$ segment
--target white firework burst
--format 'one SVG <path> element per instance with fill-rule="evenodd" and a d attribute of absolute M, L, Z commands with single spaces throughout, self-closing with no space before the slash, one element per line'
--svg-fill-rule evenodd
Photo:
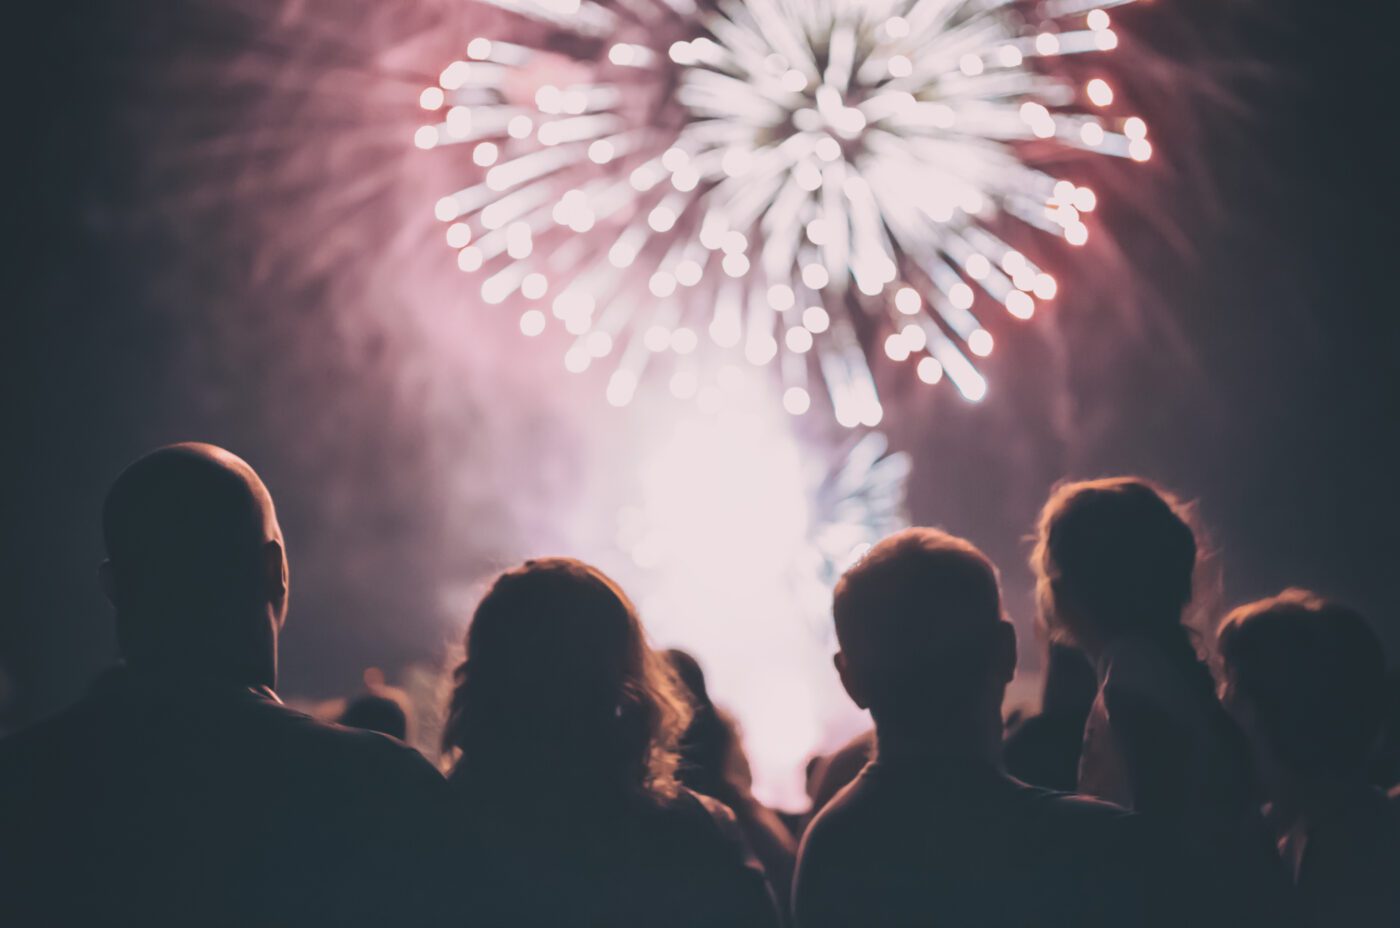
<path fill-rule="evenodd" d="M 947 378 L 966 399 L 980 401 L 988 386 L 973 362 L 993 350 L 988 313 L 1028 319 L 1057 292 L 1056 279 L 1005 240 L 1017 225 L 1082 246 L 1096 194 L 1047 169 L 1077 152 L 1147 160 L 1152 151 L 1143 119 L 1112 113 L 1113 89 L 1100 77 L 1081 83 L 1068 78 L 1060 56 L 1112 50 L 1119 43 L 1105 9 L 1130 0 L 614 0 L 484 0 L 518 15 L 507 38 L 475 38 L 419 101 L 441 119 L 417 130 L 417 146 L 468 145 L 473 183 L 440 199 L 436 211 L 462 270 L 480 274 L 484 303 L 525 303 L 521 331 L 536 336 L 555 319 L 575 338 L 564 359 L 569 371 L 609 363 L 608 401 L 628 404 L 650 366 L 680 399 L 696 397 L 734 349 L 756 366 L 776 361 L 786 409 L 805 414 L 822 384 L 838 423 L 875 426 L 884 415 L 868 362 L 875 346 L 931 384 Z"/>

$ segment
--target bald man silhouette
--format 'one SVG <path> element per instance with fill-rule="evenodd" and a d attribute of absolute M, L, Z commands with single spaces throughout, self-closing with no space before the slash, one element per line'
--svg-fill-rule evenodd
<path fill-rule="evenodd" d="M 216 446 L 188 442 L 155 450 L 126 469 L 109 490 L 101 516 L 107 557 L 99 569 L 100 582 L 114 608 L 122 664 L 102 676 L 80 702 L 56 717 L 0 743 L 0 870 L 8 884 L 0 896 L 0 923 L 11 924 L 387 924 L 409 922 L 426 913 L 421 880 L 434 855 L 428 839 L 444 781 L 416 751 L 385 736 L 323 724 L 282 705 L 276 695 L 278 637 L 287 615 L 289 573 L 281 531 L 268 490 L 247 462 Z"/>

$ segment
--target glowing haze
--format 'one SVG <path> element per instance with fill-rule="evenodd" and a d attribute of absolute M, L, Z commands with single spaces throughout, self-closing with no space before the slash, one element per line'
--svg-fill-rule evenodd
<path fill-rule="evenodd" d="M 442 197 L 435 208 L 462 270 L 479 276 L 482 301 L 518 305 L 527 336 L 559 324 L 574 338 L 563 359 L 570 372 L 609 364 L 608 400 L 626 406 L 646 375 L 660 379 L 680 399 L 698 398 L 733 353 L 759 366 L 775 363 L 785 410 L 801 416 L 822 396 L 845 427 L 875 426 L 884 414 L 868 362 L 877 353 L 912 366 L 925 383 L 947 380 L 970 402 L 983 398 L 988 385 L 974 362 L 994 350 L 988 313 L 1027 321 L 1058 289 L 1056 278 L 1005 241 L 1004 229 L 1019 226 L 1079 247 L 1088 238 L 1095 191 L 1050 173 L 1049 165 L 1096 154 L 1146 160 L 1153 153 L 1142 118 L 1115 112 L 1113 87 L 1101 77 L 1074 82 L 1058 64 L 1064 56 L 1112 51 L 1119 43 L 1106 10 L 1127 0 L 1053 0 L 1033 6 L 1006 0 L 730 0 L 648 0 L 606 5 L 590 0 L 486 0 L 518 15 L 518 30 L 473 39 L 419 100 L 435 118 L 414 135 L 419 148 L 461 145 L 465 186 Z"/>
<path fill-rule="evenodd" d="M 805 806 L 803 770 L 810 753 L 836 747 L 869 722 L 842 692 L 830 658 L 835 649 L 830 616 L 831 581 L 873 542 L 907 523 L 904 504 L 908 456 L 887 453 L 884 438 L 873 432 L 830 452 L 795 435 L 758 372 L 731 366 L 718 376 L 724 406 L 712 415 L 692 405 L 679 411 L 660 397 L 639 396 L 636 435 L 620 441 L 635 454 L 610 454 L 595 466 L 616 472 L 616 488 L 599 487 L 594 503 L 603 511 L 579 514 L 579 547 L 613 573 L 634 596 L 655 644 L 687 649 L 703 663 L 715 699 L 734 714 L 742 728 L 756 792 L 766 801 L 791 810 Z M 612 523 L 612 538 L 598 538 L 597 526 Z M 666 415 L 652 415 L 652 405 L 665 406 Z"/>

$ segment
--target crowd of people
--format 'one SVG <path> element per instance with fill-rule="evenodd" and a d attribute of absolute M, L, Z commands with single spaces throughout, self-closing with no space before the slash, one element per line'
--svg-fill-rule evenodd
<path fill-rule="evenodd" d="M 709 697 L 700 665 L 685 652 L 653 650 L 629 597 L 600 570 L 572 558 L 535 558 L 498 576 L 475 609 L 447 702 L 440 763 L 403 744 L 408 719 L 393 699 L 358 700 L 335 726 L 285 707 L 276 695 L 278 639 L 287 613 L 290 571 L 269 491 L 243 460 L 213 445 L 183 444 L 155 450 L 119 475 L 103 504 L 101 585 L 114 608 L 121 660 L 66 712 L 0 742 L 0 925 L 37 925 L 877 926 L 1400 926 L 1400 812 L 1376 759 L 1391 702 L 1381 641 L 1362 615 L 1302 589 L 1238 607 L 1217 625 L 1218 674 L 1186 621 L 1201 545 L 1187 510 L 1168 492 L 1132 476 L 1063 484 L 1050 495 L 1036 527 L 1032 561 L 1048 657 L 1040 712 L 1008 723 L 1002 702 L 1017 665 L 1017 636 L 1002 607 L 998 570 L 972 543 L 934 528 L 909 528 L 879 542 L 841 577 L 834 591 L 835 669 L 852 701 L 870 713 L 874 730 L 809 767 L 810 815 L 784 818 L 755 800 L 737 726 Z"/>

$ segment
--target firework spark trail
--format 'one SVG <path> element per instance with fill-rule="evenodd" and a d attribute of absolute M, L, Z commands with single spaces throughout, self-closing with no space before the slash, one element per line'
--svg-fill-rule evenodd
<path fill-rule="evenodd" d="M 629 403 L 648 367 L 664 356 L 671 393 L 715 408 L 714 372 L 724 352 L 698 350 L 705 340 L 761 366 L 776 360 L 788 412 L 806 413 L 819 380 L 841 425 L 877 426 L 883 415 L 866 348 L 883 333 L 883 353 L 934 384 L 946 376 L 967 400 L 981 400 L 988 386 L 973 361 L 993 350 L 985 314 L 1001 311 L 1024 321 L 1057 292 L 1057 280 L 997 233 L 1009 221 L 1079 246 L 1085 243 L 1096 194 L 1037 165 L 1078 152 L 1147 160 L 1153 152 L 1141 117 L 1111 115 L 1114 90 L 1102 77 L 1074 84 L 1056 66 L 1063 56 L 1109 51 L 1119 44 L 1106 9 L 1126 0 L 1054 0 L 1036 11 L 1008 0 L 751 0 L 698 7 L 686 0 L 635 0 L 607 6 L 588 0 L 487 0 L 522 17 L 510 41 L 477 36 L 419 100 L 440 121 L 419 127 L 417 146 L 467 145 L 481 180 L 439 199 L 436 210 L 462 270 L 481 274 L 482 301 L 542 303 L 574 338 L 564 365 L 577 373 L 606 358 L 613 366 L 606 394 L 615 406 Z M 519 320 L 527 336 L 543 332 L 551 314 L 532 306 Z"/>

